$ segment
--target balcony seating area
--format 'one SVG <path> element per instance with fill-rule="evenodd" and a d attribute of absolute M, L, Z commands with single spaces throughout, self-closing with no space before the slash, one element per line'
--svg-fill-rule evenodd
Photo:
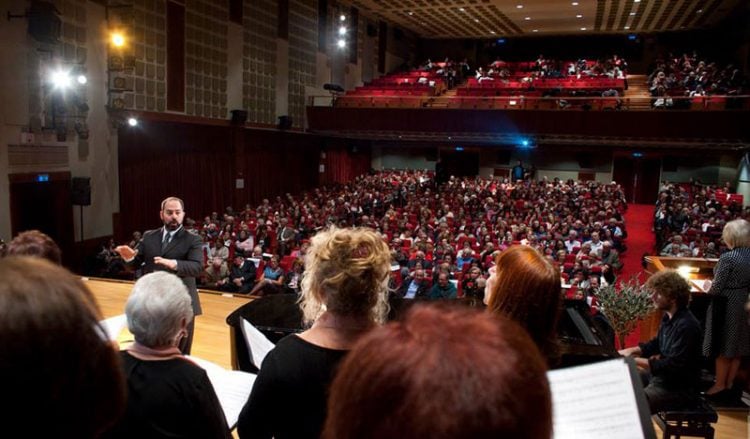
<path fill-rule="evenodd" d="M 446 88 L 444 81 L 440 76 L 430 71 L 415 70 L 407 72 L 399 72 L 375 79 L 366 85 L 357 87 L 336 100 L 336 107 L 380 107 L 387 108 L 391 107 L 412 108 L 419 108 L 431 97 L 441 94 Z"/>

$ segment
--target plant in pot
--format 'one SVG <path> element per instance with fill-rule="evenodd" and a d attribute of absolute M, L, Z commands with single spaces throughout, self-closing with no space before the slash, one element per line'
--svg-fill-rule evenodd
<path fill-rule="evenodd" d="M 603 286 L 597 289 L 594 293 L 599 303 L 600 311 L 606 316 L 617 335 L 620 349 L 624 348 L 626 337 L 634 331 L 640 321 L 655 310 L 650 291 L 634 277 L 626 282 L 622 282 L 617 286 L 613 285 Z"/>

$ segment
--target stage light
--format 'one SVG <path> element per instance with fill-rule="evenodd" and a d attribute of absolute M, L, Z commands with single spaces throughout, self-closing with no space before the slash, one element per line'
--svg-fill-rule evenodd
<path fill-rule="evenodd" d="M 58 70 L 51 74 L 50 81 L 55 89 L 63 89 L 68 88 L 71 84 L 72 80 L 68 71 Z"/>
<path fill-rule="evenodd" d="M 134 127 L 138 125 L 138 121 L 136 118 L 130 117 L 132 118 L 128 118 L 127 122 L 129 126 Z"/>
<path fill-rule="evenodd" d="M 346 47 L 346 41 L 343 39 L 339 39 L 337 42 L 337 46 L 342 49 Z"/>
<path fill-rule="evenodd" d="M 125 39 L 124 35 L 118 32 L 116 32 L 111 35 L 111 40 L 112 44 L 116 47 L 123 47 L 125 44 Z"/>
<path fill-rule="evenodd" d="M 343 26 L 341 26 L 338 31 L 338 33 L 341 37 L 342 36 L 346 35 L 347 31 L 347 28 Z"/>
<path fill-rule="evenodd" d="M 528 147 L 530 145 L 530 141 L 525 139 L 523 141 L 522 139 L 521 145 L 524 147 Z"/>
<path fill-rule="evenodd" d="M 77 80 L 77 82 L 81 85 L 85 85 L 87 82 L 87 77 L 84 75 L 78 75 Z"/>
<path fill-rule="evenodd" d="M 346 16 L 343 14 L 341 14 L 339 18 L 342 22 L 346 21 Z"/>

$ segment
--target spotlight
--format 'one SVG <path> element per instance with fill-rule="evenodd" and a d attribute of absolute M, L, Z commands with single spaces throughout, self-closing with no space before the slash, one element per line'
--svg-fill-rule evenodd
<path fill-rule="evenodd" d="M 339 39 L 337 42 L 337 46 L 342 49 L 346 47 L 346 41 L 343 39 Z"/>
<path fill-rule="evenodd" d="M 111 35 L 111 40 L 112 44 L 116 47 L 121 47 L 125 45 L 125 39 L 124 35 L 118 32 L 116 32 Z"/>
<path fill-rule="evenodd" d="M 87 77 L 84 75 L 78 75 L 77 80 L 77 82 L 81 85 L 85 85 L 87 82 Z"/>
<path fill-rule="evenodd" d="M 343 14 L 341 14 L 339 18 L 342 22 L 346 21 L 346 16 Z"/>
<path fill-rule="evenodd" d="M 135 118 L 132 117 L 128 118 L 127 122 L 129 126 L 134 127 L 138 125 L 138 120 Z"/>
<path fill-rule="evenodd" d="M 522 146 L 527 147 L 528 147 L 530 143 L 529 140 L 524 140 L 521 142 Z"/>
<path fill-rule="evenodd" d="M 347 31 L 346 27 L 342 26 L 341 26 L 338 31 L 338 33 L 341 37 L 342 36 L 346 35 Z"/>
<path fill-rule="evenodd" d="M 70 86 L 72 81 L 70 76 L 68 72 L 60 70 L 57 70 L 51 74 L 50 81 L 55 89 L 64 89 Z"/>

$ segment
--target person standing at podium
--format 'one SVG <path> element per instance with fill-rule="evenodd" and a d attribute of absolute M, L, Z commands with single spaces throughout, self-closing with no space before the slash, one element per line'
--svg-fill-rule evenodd
<path fill-rule="evenodd" d="M 714 269 L 714 279 L 708 293 L 726 297 L 727 301 L 725 315 L 720 319 L 715 319 L 712 301 L 707 312 L 706 329 L 702 352 L 707 356 L 716 356 L 716 379 L 714 385 L 706 391 L 706 395 L 715 399 L 724 399 L 735 396 L 730 392 L 739 368 L 741 357 L 750 355 L 750 329 L 744 309 L 750 288 L 750 222 L 739 218 L 726 224 L 722 233 L 722 239 L 730 250 L 722 254 Z"/>
<path fill-rule="evenodd" d="M 202 245 L 200 237 L 185 230 L 183 226 L 183 222 L 185 215 L 184 202 L 176 197 L 169 197 L 161 202 L 160 217 L 163 223 L 163 227 L 145 232 L 139 250 L 123 245 L 115 248 L 126 263 L 132 263 L 139 267 L 143 265 L 142 273 L 146 274 L 156 271 L 167 271 L 180 277 L 190 293 L 194 316 L 200 315 L 201 308 L 197 290 L 196 277 L 201 275 L 203 268 L 203 258 Z M 194 330 L 194 317 L 187 326 L 187 336 L 182 339 L 179 347 L 182 353 L 190 354 Z"/>

